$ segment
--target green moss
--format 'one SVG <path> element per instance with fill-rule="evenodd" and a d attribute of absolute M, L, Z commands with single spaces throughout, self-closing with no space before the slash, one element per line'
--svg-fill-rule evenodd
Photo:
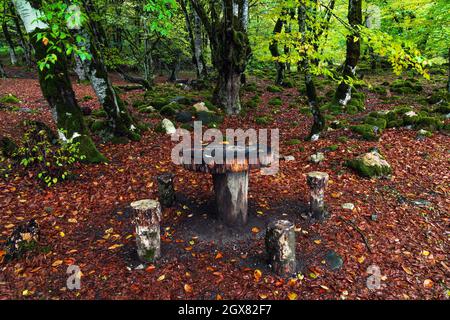
<path fill-rule="evenodd" d="M 269 92 L 275 93 L 279 93 L 283 91 L 283 88 L 275 85 L 270 85 L 268 86 L 267 86 L 266 90 Z"/>
<path fill-rule="evenodd" d="M 282 104 L 283 103 L 281 98 L 279 97 L 275 97 L 271 99 L 270 99 L 268 103 L 269 105 L 276 106 L 281 106 Z"/>
<path fill-rule="evenodd" d="M 366 165 L 362 159 L 358 158 L 357 159 L 349 160 L 346 163 L 347 166 L 353 169 L 358 172 L 361 176 L 366 177 L 374 177 L 385 176 L 390 175 L 391 171 L 390 167 L 384 166 L 370 166 Z"/>
<path fill-rule="evenodd" d="M 107 116 L 107 112 L 102 109 L 97 109 L 92 111 L 91 115 L 95 117 L 101 117 L 106 118 Z"/>
<path fill-rule="evenodd" d="M 383 130 L 386 128 L 387 122 L 384 118 L 380 118 L 369 116 L 364 119 L 364 123 L 366 124 L 370 124 L 371 125 L 376 126 L 382 130 Z"/>
<path fill-rule="evenodd" d="M 242 88 L 246 91 L 249 92 L 257 92 L 257 87 L 256 83 L 248 83 Z"/>
<path fill-rule="evenodd" d="M 287 145 L 297 145 L 301 143 L 301 140 L 294 138 L 295 139 L 291 139 L 286 142 Z"/>
<path fill-rule="evenodd" d="M 415 122 L 414 124 L 414 128 L 417 129 L 422 129 L 430 131 L 434 131 L 439 130 L 443 128 L 443 123 L 439 118 L 435 117 L 432 117 L 426 116 L 424 117 L 418 117 Z"/>
<path fill-rule="evenodd" d="M 433 112 L 436 113 L 445 114 L 449 114 L 450 112 L 450 106 L 448 105 L 441 105 L 433 109 Z"/>
<path fill-rule="evenodd" d="M 330 151 L 335 151 L 340 147 L 336 144 L 332 145 L 331 145 L 326 148 Z"/>
<path fill-rule="evenodd" d="M 299 111 L 301 114 L 308 115 L 308 116 L 312 115 L 311 109 L 308 107 L 303 107 L 299 109 Z"/>
<path fill-rule="evenodd" d="M 105 120 L 94 120 L 94 121 L 91 126 L 91 130 L 95 132 L 99 131 L 104 130 L 108 127 L 108 122 Z"/>
<path fill-rule="evenodd" d="M 181 108 L 181 107 L 178 103 L 174 102 L 172 102 L 165 106 L 160 109 L 160 114 L 166 116 L 174 116 Z"/>
<path fill-rule="evenodd" d="M 75 141 L 81 142 L 80 143 L 79 149 L 80 155 L 86 156 L 84 161 L 92 163 L 99 163 L 108 162 L 107 158 L 104 156 L 98 151 L 90 137 L 85 135 L 76 138 Z"/>
<path fill-rule="evenodd" d="M 293 88 L 294 86 L 294 82 L 290 80 L 285 80 L 283 83 L 283 87 L 288 88 Z"/>
<path fill-rule="evenodd" d="M 167 98 L 159 97 L 152 100 L 151 101 L 150 105 L 159 110 L 165 106 L 169 104 L 169 100 Z"/>
<path fill-rule="evenodd" d="M 9 104 L 18 104 L 22 102 L 14 95 L 10 93 L 9 94 L 3 95 L 0 99 L 0 103 Z"/>
<path fill-rule="evenodd" d="M 385 96 L 387 93 L 387 89 L 385 87 L 381 86 L 376 86 L 371 89 L 372 92 Z"/>
<path fill-rule="evenodd" d="M 340 136 L 336 139 L 340 142 L 343 143 L 345 143 L 349 140 L 347 136 Z"/>
<path fill-rule="evenodd" d="M 261 125 L 267 125 L 273 122 L 273 121 L 272 117 L 268 116 L 264 116 L 260 117 L 257 117 L 255 120 L 256 124 Z"/>
<path fill-rule="evenodd" d="M 358 125 L 350 126 L 350 129 L 354 132 L 360 134 L 363 139 L 371 141 L 375 141 L 378 140 L 382 132 L 382 129 L 380 129 L 375 126 L 367 124 L 362 124 Z"/>
<path fill-rule="evenodd" d="M 89 101 L 93 99 L 93 97 L 89 95 L 85 95 L 82 99 L 83 102 Z"/>
<path fill-rule="evenodd" d="M 422 91 L 423 89 L 421 85 L 417 83 L 417 81 L 413 79 L 401 80 L 403 79 L 396 79 L 390 86 L 392 92 L 394 92 L 404 94 L 417 93 Z"/>

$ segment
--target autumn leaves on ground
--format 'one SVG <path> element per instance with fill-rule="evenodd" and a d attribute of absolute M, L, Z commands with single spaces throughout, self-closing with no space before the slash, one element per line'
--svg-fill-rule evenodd
<path fill-rule="evenodd" d="M 250 174 L 249 205 L 250 223 L 236 234 L 218 233 L 216 239 L 207 228 L 221 224 L 214 219 L 214 204 L 211 179 L 208 175 L 188 171 L 171 163 L 170 152 L 174 145 L 169 136 L 156 130 L 161 119 L 131 106 L 144 98 L 141 89 L 122 93 L 134 115 L 150 127 L 143 135 L 141 141 L 124 144 L 103 143 L 94 135 L 98 148 L 110 161 L 106 164 L 80 164 L 73 170 L 74 178 L 48 188 L 39 183 L 33 173 L 17 172 L 7 179 L 0 180 L 0 246 L 4 243 L 15 227 L 33 217 L 41 227 L 39 244 L 18 259 L 0 264 L 0 299 L 447 299 L 449 290 L 448 231 L 449 155 L 450 139 L 444 132 L 435 131 L 431 137 L 417 138 L 417 131 L 403 127 L 386 129 L 378 141 L 367 141 L 351 130 L 341 128 L 325 131 L 317 142 L 305 141 L 312 123 L 311 116 L 300 111 L 308 106 L 296 88 L 286 88 L 276 93 L 265 89 L 273 83 L 268 79 L 250 76 L 248 81 L 255 83 L 261 99 L 256 108 L 248 109 L 240 116 L 227 116 L 219 128 L 280 128 L 280 153 L 291 161 L 281 161 L 279 174 L 265 177 L 256 170 Z M 163 172 L 174 172 L 177 203 L 173 208 L 163 210 L 162 227 L 162 258 L 153 265 L 140 265 L 135 254 L 135 237 L 127 207 L 135 200 L 157 198 L 156 176 Z M 0 136 L 7 136 L 18 142 L 23 134 L 22 121 L 26 119 L 40 120 L 54 128 L 51 114 L 34 76 L 18 69 L 9 69 L 18 77 L 0 80 L 0 93 L 15 95 L 21 102 L 14 108 L 5 104 L 0 111 Z M 302 271 L 297 277 L 284 279 L 273 274 L 266 264 L 264 256 L 264 240 L 265 224 L 277 216 L 295 222 L 298 260 L 302 261 Z M 336 118 L 354 123 L 368 113 L 408 105 L 418 112 L 436 87 L 444 84 L 443 77 L 435 76 L 431 81 L 419 80 L 424 88 L 423 92 L 415 94 L 380 93 L 364 87 L 366 110 L 354 115 L 342 114 Z M 309 198 L 306 174 L 311 171 L 326 171 L 331 178 L 324 197 L 331 216 L 323 222 L 310 223 L 300 215 L 307 209 Z M 393 168 L 390 178 L 363 178 L 345 165 L 345 161 L 368 151 L 376 146 Z M 96 110 L 99 106 L 89 85 L 77 84 L 73 81 L 80 105 Z M 66 289 L 67 267 L 72 264 L 79 266 L 82 273 L 80 291 Z M 381 287 L 371 291 L 367 285 L 371 265 L 380 269 Z M 395 80 L 391 74 L 366 76 L 368 82 L 374 87 Z M 155 90 L 173 89 L 179 96 L 182 90 L 161 78 Z M 341 258 L 333 270 L 328 259 L 330 252 Z M 321 151 L 326 159 L 312 164 L 310 156 Z M 243 92 L 244 106 L 254 95 L 251 89 Z M 202 92 L 188 93 L 199 101 L 203 100 Z M 273 97 L 281 98 L 281 105 L 274 108 Z M 325 83 L 321 88 L 322 95 L 332 88 Z"/>

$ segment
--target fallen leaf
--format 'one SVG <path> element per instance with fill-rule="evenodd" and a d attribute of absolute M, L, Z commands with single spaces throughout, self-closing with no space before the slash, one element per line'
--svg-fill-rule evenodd
<path fill-rule="evenodd" d="M 288 293 L 288 299 L 291 300 L 297 300 L 298 295 L 296 293 L 292 292 Z"/>
<path fill-rule="evenodd" d="M 192 293 L 193 289 L 192 288 L 189 284 L 185 284 L 184 287 L 184 291 L 188 293 Z"/>
<path fill-rule="evenodd" d="M 262 299 L 266 299 L 268 296 L 265 294 L 261 294 L 260 292 L 259 297 Z"/>
<path fill-rule="evenodd" d="M 149 273 L 153 272 L 156 268 L 154 265 L 150 265 L 144 270 Z"/>
<path fill-rule="evenodd" d="M 164 280 L 165 279 L 165 275 L 161 275 L 161 276 L 157 278 L 158 283 L 159 282 Z"/>
<path fill-rule="evenodd" d="M 434 284 L 432 280 L 431 279 L 428 279 L 424 280 L 423 286 L 426 288 L 432 288 Z"/>
<path fill-rule="evenodd" d="M 412 275 L 413 275 L 413 273 L 410 268 L 403 266 L 402 267 L 402 268 L 407 274 Z"/>
<path fill-rule="evenodd" d="M 250 230 L 254 233 L 259 233 L 260 231 L 261 230 L 257 227 L 254 227 Z"/>
<path fill-rule="evenodd" d="M 366 257 L 362 256 L 357 259 L 358 263 L 362 264 L 365 260 L 365 258 Z"/>
<path fill-rule="evenodd" d="M 261 270 L 257 269 L 254 272 L 254 277 L 256 282 L 258 282 L 260 279 L 262 275 L 262 274 Z"/>
<path fill-rule="evenodd" d="M 63 260 L 57 260 L 53 262 L 52 267 L 57 267 L 63 263 Z"/>
<path fill-rule="evenodd" d="M 219 259 L 223 258 L 223 254 L 220 252 L 218 252 L 215 257 L 215 259 Z"/>

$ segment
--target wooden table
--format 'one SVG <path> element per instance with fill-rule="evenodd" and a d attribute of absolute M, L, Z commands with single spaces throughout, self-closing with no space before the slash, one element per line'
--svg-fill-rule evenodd
<path fill-rule="evenodd" d="M 274 159 L 271 149 L 262 145 L 252 145 L 244 147 L 240 147 L 235 145 L 223 144 L 223 155 L 227 155 L 223 161 L 225 163 L 217 163 L 212 160 L 215 155 L 214 147 L 203 145 L 199 148 L 194 148 L 183 151 L 186 153 L 182 162 L 183 167 L 191 171 L 208 173 L 212 174 L 218 217 L 228 225 L 233 226 L 241 226 L 247 224 L 248 192 L 248 177 L 250 169 L 256 169 L 269 166 L 273 163 Z M 194 162 L 196 156 L 199 160 Z"/>

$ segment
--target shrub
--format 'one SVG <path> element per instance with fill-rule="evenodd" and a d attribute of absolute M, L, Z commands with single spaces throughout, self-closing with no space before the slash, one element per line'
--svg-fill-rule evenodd
<path fill-rule="evenodd" d="M 18 171 L 22 170 L 33 175 L 48 187 L 68 178 L 74 165 L 85 158 L 79 151 L 79 143 L 72 140 L 54 143 L 53 144 L 45 130 L 36 130 L 36 126 L 31 126 L 26 131 L 19 146 L 9 159 L 4 158 L 0 159 L 0 174 L 6 178 L 14 170 Z"/>

